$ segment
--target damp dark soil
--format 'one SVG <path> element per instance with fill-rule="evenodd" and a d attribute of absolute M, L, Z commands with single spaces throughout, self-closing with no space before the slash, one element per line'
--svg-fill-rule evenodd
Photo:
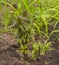
<path fill-rule="evenodd" d="M 9 34 L 9 33 L 5 33 L 1 35 L 0 38 L 0 65 L 42 65 L 44 64 L 40 64 L 43 62 L 41 60 L 37 61 L 28 61 L 28 58 L 26 61 L 23 57 L 23 55 L 17 52 L 16 52 L 19 47 L 19 46 L 16 42 L 16 41 L 15 37 Z M 59 65 L 59 40 L 54 40 L 53 38 L 55 37 L 51 38 L 51 41 L 54 41 L 52 45 L 54 49 L 54 50 L 48 52 L 45 57 L 45 64 L 44 65 Z M 29 58 L 29 60 L 30 60 L 30 59 Z"/>

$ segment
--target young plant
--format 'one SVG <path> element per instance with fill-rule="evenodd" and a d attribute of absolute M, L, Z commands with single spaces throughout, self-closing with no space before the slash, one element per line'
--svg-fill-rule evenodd
<path fill-rule="evenodd" d="M 39 42 L 33 43 L 33 44 L 32 48 L 33 46 L 32 54 L 32 58 L 36 59 L 38 56 L 40 58 L 41 55 L 44 57 L 47 52 L 48 50 L 49 52 L 49 48 L 51 50 L 50 46 L 51 48 L 51 43 L 49 42 L 43 44 Z"/>
<path fill-rule="evenodd" d="M 12 24 L 13 14 L 10 14 L 10 10 L 9 7 L 6 5 L 6 3 L 3 3 L 3 2 L 5 2 L 5 1 L 3 1 L 1 2 L 0 11 L 2 13 L 2 16 L 1 17 L 2 19 L 1 19 L 1 23 L 3 25 L 4 28 L 3 29 L 6 32 L 6 31 L 10 30 L 9 27 Z M 3 4 L 2 4 L 3 3 Z"/>
<path fill-rule="evenodd" d="M 27 47 L 28 46 L 24 44 L 23 46 L 21 43 L 19 50 L 16 51 L 19 52 L 23 54 L 24 55 L 24 59 L 27 59 L 28 57 L 28 52 L 29 54 Z"/>
<path fill-rule="evenodd" d="M 36 60 L 36 59 L 40 53 L 40 51 L 39 44 L 36 42 L 34 42 L 32 46 L 33 50 L 32 48 L 32 59 Z"/>

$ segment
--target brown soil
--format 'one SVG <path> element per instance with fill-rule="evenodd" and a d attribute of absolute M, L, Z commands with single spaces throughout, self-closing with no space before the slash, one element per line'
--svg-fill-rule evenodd
<path fill-rule="evenodd" d="M 44 64 L 41 62 L 43 61 L 38 60 L 40 61 L 28 61 L 28 59 L 26 60 L 24 60 L 23 55 L 15 51 L 19 48 L 19 47 L 16 42 L 16 41 L 15 37 L 9 34 L 10 33 L 7 33 L 0 35 L 1 39 L 0 37 L 0 65 L 42 65 Z M 48 52 L 45 57 L 45 62 L 47 62 L 43 65 L 54 65 L 59 65 L 59 40 L 57 40 L 57 41 L 53 39 L 55 37 L 51 38 L 51 41 L 54 41 L 53 44 L 52 44 L 55 49 L 55 50 Z M 42 64 L 41 64 L 41 63 L 42 63 Z"/>

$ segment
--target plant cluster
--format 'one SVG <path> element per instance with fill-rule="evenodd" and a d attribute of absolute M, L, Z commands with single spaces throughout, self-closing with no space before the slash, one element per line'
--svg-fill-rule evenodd
<path fill-rule="evenodd" d="M 2 13 L 2 15 L 0 19 L 0 21 L 3 26 L 3 28 L 0 28 L 1 33 L 2 32 L 6 32 L 9 31 L 13 33 L 17 38 L 18 42 L 20 46 L 20 48 L 21 49 L 17 50 L 25 55 L 30 55 L 31 57 L 36 59 L 36 58 L 41 56 L 42 55 L 44 56 L 48 50 L 49 50 L 51 45 L 51 41 L 49 41 L 50 37 L 53 33 L 55 33 L 59 32 L 58 28 L 57 30 L 55 29 L 57 24 L 59 23 L 59 1 L 57 0 L 28 0 L 30 1 L 26 0 L 9 0 L 11 1 L 5 0 L 0 0 L 0 13 Z M 52 26 L 53 23 L 53 30 L 49 31 L 49 26 Z M 36 41 L 35 38 L 38 37 L 38 38 Z M 31 50 L 30 48 L 31 46 Z M 42 41 L 43 40 L 45 41 Z"/>

